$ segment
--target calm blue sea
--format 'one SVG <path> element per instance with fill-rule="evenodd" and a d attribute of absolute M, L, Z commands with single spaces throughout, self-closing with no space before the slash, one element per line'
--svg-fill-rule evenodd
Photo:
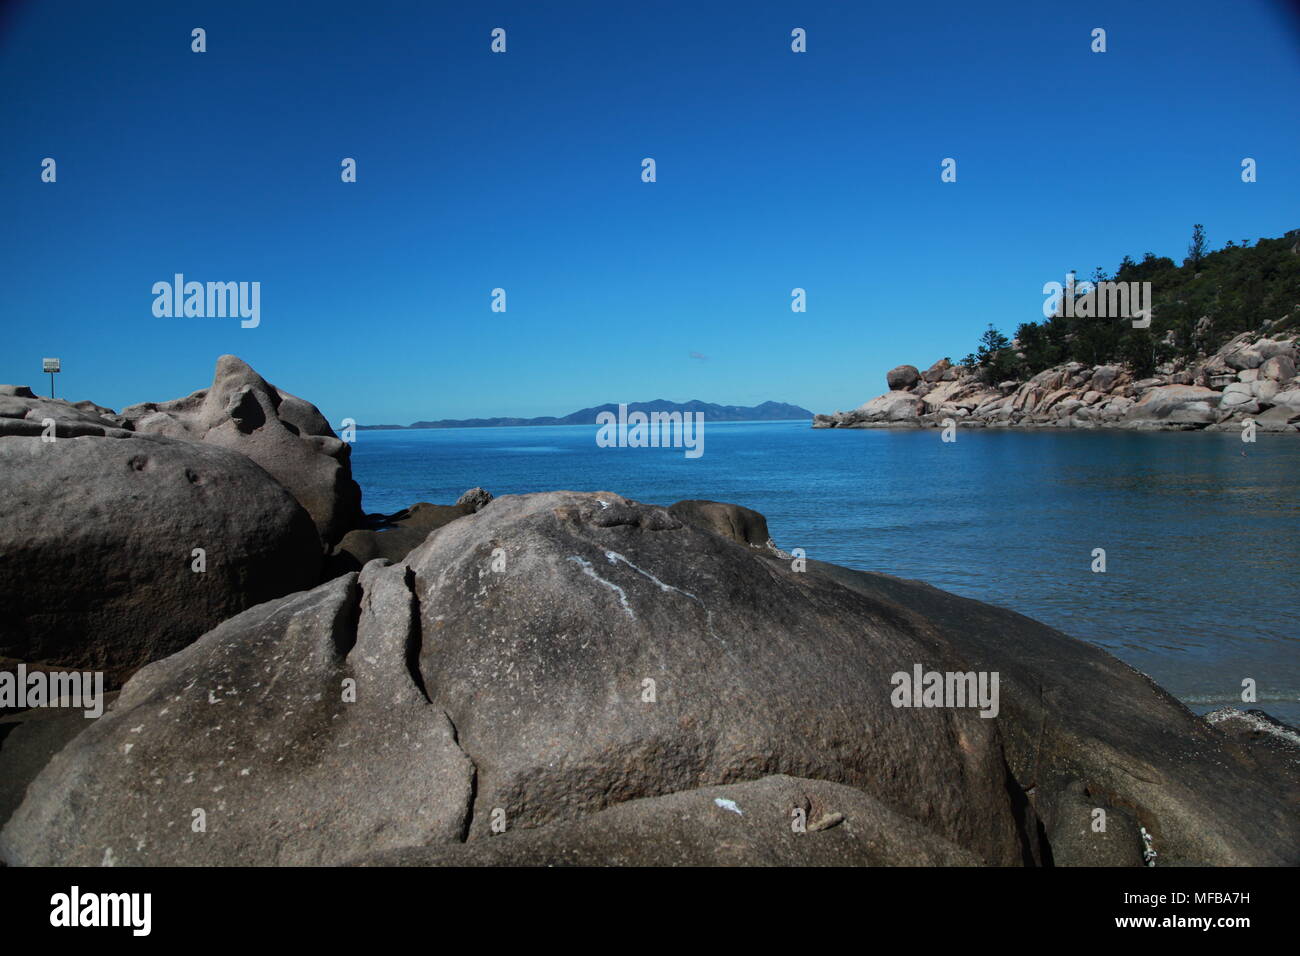
<path fill-rule="evenodd" d="M 359 432 L 352 455 L 366 511 L 390 512 L 419 501 L 451 503 L 466 489 L 479 484 L 495 495 L 561 489 L 610 491 L 644 502 L 667 504 L 690 497 L 739 503 L 764 513 L 778 546 L 805 548 L 809 557 L 920 580 L 953 592 L 1017 610 L 1105 648 L 1149 675 L 1199 712 L 1239 701 L 1243 677 L 1257 681 L 1259 707 L 1292 724 L 1300 723 L 1300 649 L 1295 620 L 1300 601 L 1300 437 L 1263 435 L 1251 446 L 1232 434 L 1099 432 L 960 432 L 957 443 L 941 443 L 938 431 L 816 430 L 803 422 L 707 424 L 703 457 L 688 460 L 681 449 L 599 448 L 595 426 L 575 426 Z M 1107 573 L 1091 572 L 1094 548 L 1106 549 Z"/>

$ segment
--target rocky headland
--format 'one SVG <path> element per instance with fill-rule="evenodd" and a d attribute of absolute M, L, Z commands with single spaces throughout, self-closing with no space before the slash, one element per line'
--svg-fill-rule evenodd
<path fill-rule="evenodd" d="M 1047 369 L 1025 380 L 988 381 L 985 371 L 941 359 L 923 371 L 912 365 L 897 366 L 886 374 L 888 391 L 853 410 L 814 415 L 813 428 L 944 427 L 946 421 L 965 428 L 1051 428 L 1240 431 L 1248 418 L 1262 432 L 1300 432 L 1300 353 L 1294 333 L 1272 337 L 1265 331 L 1237 335 L 1213 353 L 1191 360 L 1177 359 L 1157 368 L 1154 375 L 1138 378 L 1121 364 L 1090 366 L 1074 362 Z"/>
<path fill-rule="evenodd" d="M 421 503 L 390 516 L 363 515 L 345 445 L 313 406 L 269 384 L 234 356 L 220 359 L 212 386 L 185 399 L 124 409 L 42 400 L 23 387 L 0 386 L 0 581 L 7 611 L 0 623 L 0 666 L 111 668 L 122 688 L 99 719 L 66 710 L 25 711 L 0 718 L 0 860 L 9 865 L 489 865 L 493 864 L 1290 865 L 1300 863 L 1300 755 L 1292 732 L 1260 715 L 1226 709 L 1202 720 L 1146 677 L 1097 648 L 1023 616 L 911 581 L 792 557 L 777 549 L 759 512 L 703 499 L 659 507 L 602 491 L 493 496 L 477 487 L 450 506 Z M 1001 696 L 994 716 L 968 706 L 898 706 L 890 676 L 917 668 L 951 674 L 998 674 Z"/>

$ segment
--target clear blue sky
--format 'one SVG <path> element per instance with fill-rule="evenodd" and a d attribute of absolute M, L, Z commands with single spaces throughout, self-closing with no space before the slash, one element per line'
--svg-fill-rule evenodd
<path fill-rule="evenodd" d="M 1041 316 L 1042 283 L 1150 251 L 1182 260 L 1193 222 L 1205 223 L 1212 243 L 1276 235 L 1300 225 L 1300 33 L 1289 7 L 1272 2 L 918 3 L 486 3 L 50 2 L 7 3 L 0 13 L 0 268 L 3 285 L 0 380 L 46 389 L 40 358 L 62 358 L 61 395 L 114 406 L 176 397 L 207 385 L 218 354 L 238 353 L 274 383 L 316 402 L 332 420 L 406 423 L 419 418 L 561 414 L 595 403 L 670 398 L 745 404 L 781 399 L 821 411 L 853 407 L 883 391 L 887 368 L 966 355 L 988 321 L 1007 331 Z M 151 286 L 179 272 L 194 280 L 262 282 L 261 327 L 243 330 L 236 319 L 154 317 Z M 1108 30 L 1108 53 L 1090 53 L 1091 28 Z M 340 182 L 341 158 L 356 157 L 359 182 Z M 809 52 L 790 52 L 791 28 L 807 29 Z M 492 28 L 507 29 L 508 53 L 489 52 Z M 208 53 L 190 52 L 191 28 L 207 29 Z M 942 158 L 958 159 L 958 182 L 940 183 Z M 790 312 L 791 288 L 807 289 L 808 313 Z M 1259 182 L 1242 184 L 1239 162 L 1256 158 Z M 508 312 L 489 311 L 492 288 L 507 289 Z M 40 161 L 57 159 L 58 182 L 40 182 Z M 658 182 L 642 184 L 640 161 L 656 158 Z"/>

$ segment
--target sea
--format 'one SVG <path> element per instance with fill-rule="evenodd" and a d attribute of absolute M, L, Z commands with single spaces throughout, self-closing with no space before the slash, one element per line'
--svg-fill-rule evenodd
<path fill-rule="evenodd" d="M 1253 444 L 1232 433 L 970 429 L 945 444 L 939 430 L 815 430 L 805 421 L 707 423 L 702 455 L 689 457 L 683 448 L 600 447 L 595 426 L 358 431 L 351 459 L 366 511 L 389 513 L 419 501 L 452 503 L 467 489 L 479 485 L 496 495 L 558 490 L 605 491 L 663 506 L 688 498 L 734 502 L 765 514 L 773 538 L 781 549 L 804 548 L 807 557 L 923 581 L 957 594 L 1013 609 L 1101 647 L 1148 675 L 1199 714 L 1222 706 L 1257 707 L 1294 726 L 1300 724 L 1300 533 L 1300 436 L 1259 434 Z M 1242 701 L 1248 680 L 1253 682 L 1255 702 Z"/>

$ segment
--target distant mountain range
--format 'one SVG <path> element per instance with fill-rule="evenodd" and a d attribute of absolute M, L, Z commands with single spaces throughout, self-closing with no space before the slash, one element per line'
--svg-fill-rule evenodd
<path fill-rule="evenodd" d="M 660 399 L 648 402 L 627 403 L 627 412 L 703 412 L 705 422 L 734 421 L 812 420 L 813 413 L 807 409 L 791 404 L 768 401 L 756 406 L 722 405 L 695 400 L 679 403 Z M 380 425 L 356 425 L 357 430 L 378 430 L 531 426 L 595 424 L 597 416 L 602 412 L 618 413 L 619 405 L 611 403 L 580 410 L 563 417 L 548 416 L 531 418 L 517 418 L 507 417 L 455 420 L 419 421 L 407 426 L 386 424 Z"/>

